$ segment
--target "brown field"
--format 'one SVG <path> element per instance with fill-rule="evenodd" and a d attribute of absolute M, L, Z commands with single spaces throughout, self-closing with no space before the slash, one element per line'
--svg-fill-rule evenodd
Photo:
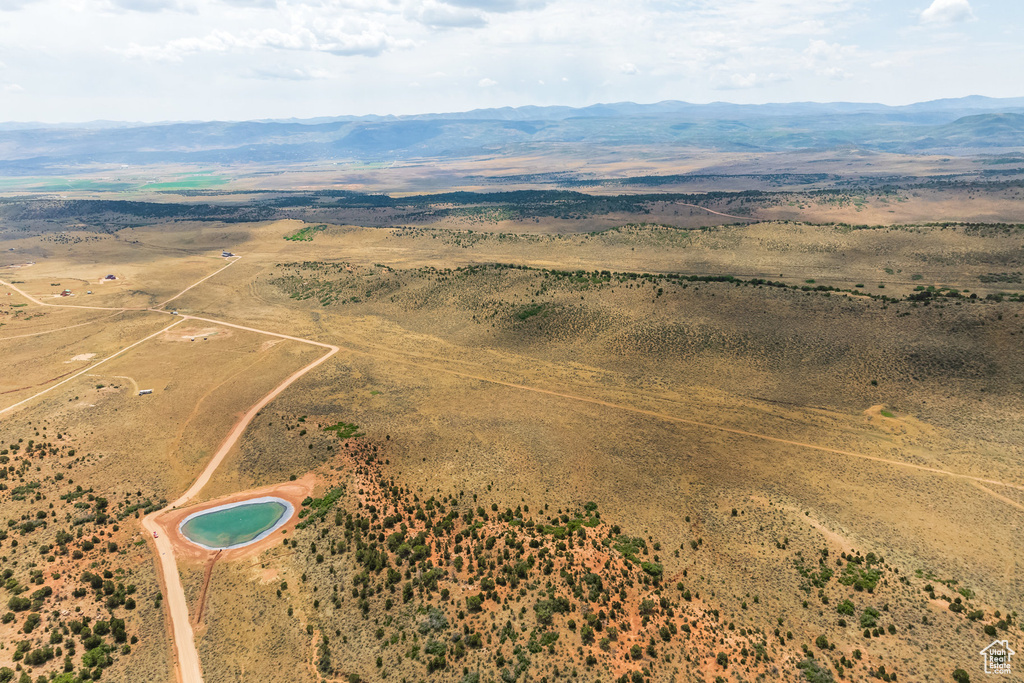
<path fill-rule="evenodd" d="M 152 549 L 139 521 L 186 491 L 243 414 L 292 374 L 324 354 L 304 339 L 341 348 L 260 410 L 194 501 L 206 504 L 286 487 L 304 512 L 302 519 L 257 547 L 211 559 L 178 538 L 180 573 L 204 680 L 600 680 L 705 681 L 804 680 L 805 647 L 832 680 L 948 681 L 958 667 L 981 679 L 979 651 L 997 635 L 1019 646 L 1024 592 L 1024 396 L 1023 231 L 1019 190 L 925 189 L 824 199 L 792 190 L 760 200 L 716 199 L 705 205 L 741 221 L 668 201 L 645 214 L 611 213 L 573 219 L 448 216 L 434 221 L 332 220 L 308 242 L 282 239 L 313 221 L 155 223 L 105 232 L 12 226 L 0 238 L 14 267 L 0 267 L 0 277 L 49 307 L 0 286 L 0 411 L 0 436 L 5 468 L 0 506 L 8 521 L 1 567 L 32 596 L 34 568 L 52 588 L 34 631 L 23 632 L 28 607 L 0 627 L 2 643 L 29 641 L 29 652 L 81 637 L 63 632 L 78 615 L 122 619 L 137 643 L 116 642 L 102 680 L 175 680 L 171 636 Z M 274 190 L 318 185 L 393 192 L 494 188 L 480 176 L 536 172 L 542 156 L 444 165 L 430 181 L 426 163 L 374 169 L 297 169 L 274 179 Z M 786 159 L 699 155 L 686 162 L 571 159 L 558 168 L 613 177 L 696 170 L 788 170 Z M 787 163 L 865 175 L 868 162 L 903 174 L 969 171 L 973 161 L 886 157 L 816 158 L 808 154 Z M 81 573 L 103 571 L 136 586 L 134 610 L 82 582 Z M 868 590 L 839 580 L 861 569 L 878 570 Z M 543 615 L 545 600 L 568 599 L 569 612 Z M 63 656 L 54 655 L 32 674 L 63 671 Z M 868 606 L 879 611 L 865 638 L 860 622 Z M 164 513 L 165 530 L 195 506 Z M 234 189 L 266 187 L 239 173 Z M 16 667 L 10 644 L 0 652 L 0 666 Z M 343 440 L 325 427 L 358 424 Z"/>

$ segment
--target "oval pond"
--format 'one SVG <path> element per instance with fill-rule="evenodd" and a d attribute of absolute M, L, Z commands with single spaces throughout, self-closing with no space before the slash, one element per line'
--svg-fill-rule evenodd
<path fill-rule="evenodd" d="M 179 530 L 186 539 L 202 547 L 213 550 L 241 547 L 260 540 L 284 525 L 292 515 L 293 509 L 292 505 L 283 499 L 272 497 L 262 497 L 219 506 L 191 514 L 180 523 Z"/>

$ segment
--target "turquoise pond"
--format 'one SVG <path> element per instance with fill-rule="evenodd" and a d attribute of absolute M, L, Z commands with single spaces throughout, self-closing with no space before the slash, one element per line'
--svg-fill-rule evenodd
<path fill-rule="evenodd" d="M 287 502 L 281 499 L 268 497 L 244 501 L 214 508 L 190 515 L 183 520 L 179 527 L 181 532 L 189 541 L 208 549 L 223 549 L 243 546 L 263 538 L 284 524 L 290 518 L 293 507 Z"/>

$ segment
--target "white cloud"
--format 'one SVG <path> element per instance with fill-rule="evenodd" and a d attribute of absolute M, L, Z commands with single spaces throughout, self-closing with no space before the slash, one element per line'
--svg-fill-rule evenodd
<path fill-rule="evenodd" d="M 253 68 L 247 72 L 246 77 L 263 80 L 303 81 L 328 79 L 334 77 L 333 73 L 325 69 L 311 69 L 300 67 L 292 67 L 276 66 L 265 68 Z"/>
<path fill-rule="evenodd" d="M 272 8 L 277 6 L 277 0 L 220 0 L 226 4 L 244 8 L 257 9 L 265 9 Z"/>
<path fill-rule="evenodd" d="M 921 20 L 925 23 L 953 23 L 974 20 L 975 16 L 968 0 L 934 0 L 930 6 L 921 12 Z"/>
<path fill-rule="evenodd" d="M 16 94 L 19 93 L 24 92 L 24 88 L 18 84 L 14 83 L 9 83 L 1 86 L 0 87 L 4 93 Z"/>
<path fill-rule="evenodd" d="M 804 64 L 815 73 L 833 79 L 840 80 L 850 77 L 844 66 L 846 61 L 857 54 L 857 47 L 832 43 L 817 39 L 811 41 L 802 54 Z"/>
<path fill-rule="evenodd" d="M 231 48 L 243 46 L 243 41 L 227 31 L 215 31 L 203 37 L 191 37 L 172 40 L 162 45 L 140 45 L 132 42 L 127 48 L 112 51 L 118 52 L 129 58 L 139 58 L 152 61 L 181 61 L 183 57 L 197 53 L 216 52 L 225 52 Z"/>
<path fill-rule="evenodd" d="M 725 89 L 744 89 L 756 87 L 759 83 L 757 74 L 752 72 L 747 74 L 732 74 L 727 85 L 719 86 Z"/>
<path fill-rule="evenodd" d="M 257 50 L 263 48 L 300 51 L 323 52 L 338 56 L 377 56 L 391 47 L 407 47 L 411 41 L 397 41 L 380 25 L 370 23 L 316 18 L 310 25 L 294 26 L 286 30 L 271 28 L 239 35 L 224 31 L 215 31 L 203 37 L 174 39 L 164 44 L 147 46 L 132 43 L 126 49 L 114 50 L 128 57 L 157 61 L 179 62 L 186 56 L 202 53 L 216 53 L 239 49 Z"/>
<path fill-rule="evenodd" d="M 123 11 L 131 11 L 147 13 L 156 13 L 166 11 L 173 11 L 195 13 L 198 11 L 195 5 L 189 4 L 180 0 L 110 0 L 111 9 Z"/>
<path fill-rule="evenodd" d="M 548 4 L 548 0 L 447 0 L 448 3 L 459 7 L 476 9 L 488 12 L 510 12 L 539 9 L 542 8 Z"/>
<path fill-rule="evenodd" d="M 0 62 L 0 118 L 40 119 L 65 110 L 77 117 L 149 119 L 263 118 L 350 113 L 404 113 L 460 110 L 507 104 L 591 104 L 596 102 L 723 99 L 723 88 L 737 101 L 876 100 L 897 103 L 974 93 L 1000 97 L 1020 94 L 1013 73 L 1024 72 L 1024 43 L 1018 39 L 1022 2 L 984 2 L 984 20 L 1000 28 L 977 41 L 935 40 L 934 30 L 963 24 L 938 23 L 974 16 L 965 0 L 913 0 L 911 14 L 879 0 L 597 0 L 0 0 L 0 23 Z M 4 83 L 26 86 L 21 96 L 3 96 Z M 348 56 L 373 57 L 373 66 L 351 60 Z M 176 97 L 187 88 L 193 97 Z M 407 84 L 422 84 L 413 94 Z"/>
<path fill-rule="evenodd" d="M 788 81 L 790 78 L 786 75 L 773 72 L 763 75 L 753 72 L 744 73 L 738 72 L 729 74 L 723 79 L 719 79 L 714 87 L 718 90 L 745 90 L 764 87 L 769 85 Z"/>
<path fill-rule="evenodd" d="M 479 28 L 487 25 L 487 21 L 482 13 L 473 9 L 455 6 L 434 0 L 425 0 L 427 1 L 408 7 L 405 13 L 406 18 L 416 21 L 428 27 L 437 29 L 454 28 Z"/>

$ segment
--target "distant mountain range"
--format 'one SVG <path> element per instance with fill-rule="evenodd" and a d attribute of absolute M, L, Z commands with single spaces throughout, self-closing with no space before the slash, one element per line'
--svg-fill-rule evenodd
<path fill-rule="evenodd" d="M 968 154 L 1024 151 L 1024 98 L 997 99 L 976 96 L 899 106 L 853 103 L 800 103 L 745 105 L 723 103 L 695 104 L 673 101 L 652 104 L 616 103 L 577 108 L 557 106 L 504 108 L 405 116 L 344 116 L 329 118 L 227 122 L 176 122 L 147 124 L 101 121 L 79 124 L 0 123 L 0 173 L 19 174 L 85 164 L 145 164 L 167 162 L 224 163 L 318 161 L 336 159 L 387 160 L 417 157 L 445 157 L 517 152 L 555 143 L 582 146 L 656 146 L 734 151 L 772 151 L 849 148 L 910 153 Z"/>

